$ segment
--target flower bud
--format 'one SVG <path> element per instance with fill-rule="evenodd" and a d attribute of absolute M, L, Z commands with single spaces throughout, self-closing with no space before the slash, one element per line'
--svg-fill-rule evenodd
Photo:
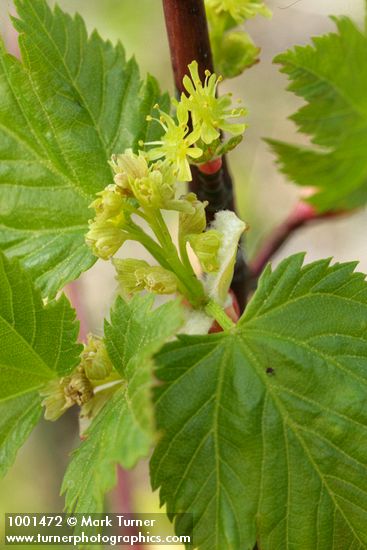
<path fill-rule="evenodd" d="M 128 233 L 120 228 L 116 223 L 111 220 L 100 219 L 97 217 L 96 219 L 90 222 L 89 230 L 85 238 L 86 242 L 92 250 L 93 254 L 105 260 L 107 260 L 114 255 L 128 237 Z"/>
<path fill-rule="evenodd" d="M 103 380 L 107 378 L 111 372 L 113 367 L 108 355 L 103 339 L 89 334 L 87 343 L 81 356 L 81 364 L 88 379 L 91 380 Z"/>
<path fill-rule="evenodd" d="M 111 160 L 109 163 L 117 177 L 115 177 L 115 183 L 123 189 L 129 189 L 129 181 L 139 178 L 142 178 L 148 175 L 148 165 L 145 157 L 141 154 L 137 155 L 133 153 L 132 149 L 127 149 L 124 154 L 112 155 Z"/>
<path fill-rule="evenodd" d="M 160 266 L 148 266 L 136 270 L 136 274 L 138 285 L 142 284 L 144 289 L 150 292 L 153 292 L 157 294 L 171 294 L 177 292 L 177 278 L 172 272 Z"/>
<path fill-rule="evenodd" d="M 198 258 L 204 272 L 209 273 L 218 271 L 220 267 L 218 257 L 218 253 L 222 239 L 221 233 L 215 230 L 209 230 L 204 233 L 196 235 L 190 235 L 188 239 L 191 246 Z"/>
<path fill-rule="evenodd" d="M 219 47 L 215 59 L 216 67 L 225 78 L 232 78 L 239 75 L 246 69 L 258 62 L 258 57 L 260 52 L 260 48 L 256 47 L 254 43 L 248 34 L 242 31 L 240 32 L 230 32 L 223 36 L 220 49 Z"/>
<path fill-rule="evenodd" d="M 113 217 L 117 215 L 122 211 L 124 200 L 122 196 L 116 189 L 114 185 L 109 185 L 102 191 L 96 194 L 98 198 L 91 203 L 90 208 L 94 208 L 97 216 L 101 219 L 107 219 Z"/>
<path fill-rule="evenodd" d="M 169 210 L 173 210 L 182 213 L 186 213 L 184 214 L 190 215 L 194 214 L 194 208 L 189 200 L 188 199 L 187 201 L 185 196 L 181 196 L 180 198 L 171 200 L 166 203 L 165 209 Z"/>
<path fill-rule="evenodd" d="M 194 193 L 189 193 L 183 197 L 187 202 L 191 204 L 192 208 L 191 212 L 180 212 L 179 219 L 179 238 L 184 239 L 190 234 L 199 234 L 204 231 L 206 226 L 206 222 L 205 209 L 208 204 L 207 200 L 206 202 L 199 201 Z"/>
<path fill-rule="evenodd" d="M 144 268 L 149 268 L 149 265 L 146 261 L 134 259 L 114 259 L 113 264 L 115 268 L 117 273 L 116 280 L 118 281 L 123 294 L 129 294 L 135 292 L 140 291 L 144 289 L 144 283 L 140 280 L 138 281 L 136 274 L 137 270 Z"/>
<path fill-rule="evenodd" d="M 161 171 L 156 170 L 152 170 L 148 176 L 134 180 L 131 185 L 134 195 L 141 205 L 150 208 L 165 208 L 166 204 L 171 200 L 174 199 L 175 191 L 174 186 L 164 181 Z"/>
<path fill-rule="evenodd" d="M 158 160 L 152 165 L 151 170 L 158 170 L 162 175 L 162 181 L 163 181 L 171 186 L 175 186 L 177 179 L 177 172 L 171 162 L 167 160 Z"/>

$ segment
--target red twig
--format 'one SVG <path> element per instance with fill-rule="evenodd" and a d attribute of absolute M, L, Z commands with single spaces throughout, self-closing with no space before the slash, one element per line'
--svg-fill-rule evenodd
<path fill-rule="evenodd" d="M 266 265 L 269 261 L 288 239 L 293 235 L 295 231 L 309 223 L 332 217 L 336 217 L 345 213 L 343 212 L 328 212 L 320 214 L 310 205 L 304 202 L 300 202 L 280 226 L 274 230 L 265 242 L 258 253 L 250 264 L 250 271 L 253 279 L 257 279 L 261 274 Z"/>
<path fill-rule="evenodd" d="M 174 73 L 176 89 L 180 94 L 183 90 L 182 81 L 187 71 L 188 64 L 195 59 L 198 63 L 200 76 L 204 78 L 206 69 L 213 71 L 213 64 L 204 4 L 203 0 L 163 0 L 163 5 L 171 54 L 172 65 Z"/>

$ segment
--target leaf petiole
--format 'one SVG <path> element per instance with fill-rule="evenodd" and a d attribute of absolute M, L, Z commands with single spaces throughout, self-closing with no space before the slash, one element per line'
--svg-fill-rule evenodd
<path fill-rule="evenodd" d="M 226 313 L 222 307 L 214 301 L 210 300 L 205 307 L 205 312 L 210 316 L 214 318 L 222 328 L 224 330 L 229 330 L 236 326 L 232 320 Z"/>

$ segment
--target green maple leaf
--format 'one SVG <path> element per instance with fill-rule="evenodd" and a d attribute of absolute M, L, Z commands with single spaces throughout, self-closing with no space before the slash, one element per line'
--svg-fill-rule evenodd
<path fill-rule="evenodd" d="M 194 545 L 203 550 L 214 548 L 252 550 L 256 540 L 261 550 L 291 549 L 296 550 L 367 549 L 367 286 L 364 275 L 353 272 L 355 264 L 329 264 L 328 260 L 316 262 L 302 267 L 303 255 L 296 255 L 282 262 L 273 273 L 268 265 L 261 279 L 259 287 L 238 325 L 227 333 L 198 337 L 180 337 L 178 341 L 164 347 L 157 359 L 159 366 L 156 373 L 162 384 L 156 391 L 157 426 L 164 434 L 152 456 L 151 471 L 153 489 L 160 487 L 160 497 L 172 517 L 181 512 L 191 512 L 194 518 Z M 184 520 L 177 519 L 177 532 L 189 532 Z"/>
<path fill-rule="evenodd" d="M 16 0 L 18 18 L 13 22 L 20 35 L 19 40 L 22 57 L 22 62 L 9 55 L 1 43 L 0 52 L 0 245 L 9 257 L 18 257 L 32 274 L 45 296 L 50 296 L 91 266 L 96 260 L 83 240 L 93 211 L 88 208 L 96 193 L 112 182 L 112 172 L 107 163 L 111 153 L 120 153 L 128 147 L 136 147 L 139 139 L 155 139 L 160 125 L 154 124 L 148 129 L 146 117 L 160 97 L 157 82 L 150 76 L 142 83 L 135 59 L 127 61 L 121 43 L 114 47 L 109 41 L 103 41 L 95 31 L 88 37 L 84 23 L 79 15 L 72 17 L 56 6 L 52 12 L 45 0 Z"/>
<path fill-rule="evenodd" d="M 43 306 L 41 295 L 33 286 L 29 274 L 22 270 L 16 261 L 10 262 L 0 253 L 0 407 L 0 474 L 4 473 L 14 460 L 17 451 L 39 419 L 41 412 L 39 390 L 52 379 L 67 374 L 78 364 L 81 347 L 77 343 L 78 325 L 75 321 L 75 314 L 64 294 L 59 300 Z"/>
<path fill-rule="evenodd" d="M 183 323 L 181 308 L 178 302 L 172 301 L 152 311 L 151 310 L 154 299 L 152 295 L 143 297 L 137 296 L 128 304 L 119 297 L 111 314 L 111 323 L 105 322 L 105 341 L 108 352 L 115 369 L 122 375 L 122 381 L 113 395 L 98 415 L 87 432 L 87 438 L 74 453 L 63 482 L 62 492 L 66 493 L 66 506 L 68 510 L 91 513 L 103 511 L 104 494 L 112 488 L 116 481 L 116 465 L 120 464 L 123 468 L 132 468 L 138 460 L 148 454 L 154 438 L 153 408 L 151 401 L 152 371 L 152 355 L 157 352 L 166 340 L 174 335 Z"/>
<path fill-rule="evenodd" d="M 276 57 L 274 61 L 282 66 L 281 71 L 289 76 L 290 81 L 289 90 L 306 100 L 307 104 L 291 117 L 298 127 L 299 131 L 311 137 L 312 147 L 294 145 L 275 140 L 267 140 L 276 154 L 281 170 L 295 183 L 302 186 L 317 187 L 317 192 L 308 200 L 320 211 L 347 209 L 361 206 L 367 202 L 367 162 L 365 152 L 367 145 L 367 69 L 365 61 L 367 54 L 367 35 L 359 30 L 349 18 L 334 18 L 338 31 L 313 39 L 313 45 L 296 48 Z"/>

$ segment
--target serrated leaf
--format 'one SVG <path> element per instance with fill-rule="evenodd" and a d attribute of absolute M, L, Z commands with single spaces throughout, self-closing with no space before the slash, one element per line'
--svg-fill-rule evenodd
<path fill-rule="evenodd" d="M 40 393 L 36 391 L 25 394 L 0 402 L 0 477 L 3 477 L 7 470 L 14 462 L 18 449 L 22 446 L 39 420 L 42 412 Z"/>
<path fill-rule="evenodd" d="M 95 30 L 89 38 L 84 23 L 79 15 L 72 17 L 56 6 L 52 12 L 45 0 L 16 0 L 18 19 L 14 19 L 14 25 L 19 32 L 22 63 L 5 52 L 4 46 L 0 45 L 0 244 L 9 257 L 18 257 L 30 271 L 45 295 L 50 296 L 91 266 L 95 260 L 84 241 L 88 219 L 93 216 L 88 207 L 96 193 L 112 182 L 112 174 L 107 162 L 112 152 L 119 153 L 127 147 L 136 147 L 139 139 L 155 139 L 160 130 L 153 124 L 149 129 L 145 119 L 160 96 L 157 82 L 150 76 L 142 83 L 135 59 L 126 62 L 122 45 L 113 46 L 109 41 L 103 41 Z"/>
<path fill-rule="evenodd" d="M 361 32 L 349 18 L 334 18 L 338 32 L 325 35 L 313 39 L 313 45 L 295 48 L 275 57 L 275 62 L 282 66 L 281 71 L 289 76 L 290 81 L 289 90 L 306 100 L 307 104 L 291 117 L 297 125 L 299 131 L 311 137 L 311 141 L 316 147 L 303 147 L 275 140 L 268 140 L 277 156 L 282 171 L 295 183 L 302 186 L 317 187 L 317 192 L 308 200 L 320 211 L 355 208 L 367 203 L 367 162 L 365 152 L 367 145 L 367 69 L 365 61 L 367 54 L 367 35 Z"/>
<path fill-rule="evenodd" d="M 153 295 L 143 297 L 136 295 L 129 304 L 119 297 L 111 313 L 111 323 L 105 322 L 105 343 L 113 365 L 123 378 L 121 385 L 96 418 L 87 432 L 87 439 L 74 453 L 63 482 L 62 492 L 66 494 L 66 508 L 73 511 L 90 513 L 103 511 L 104 494 L 114 486 L 116 479 L 116 464 L 126 468 L 132 468 L 138 460 L 148 454 L 154 437 L 154 427 L 151 397 L 152 375 L 152 355 L 159 350 L 163 343 L 177 331 L 184 322 L 180 304 L 174 300 L 152 311 Z"/>
<path fill-rule="evenodd" d="M 338 550 L 367 548 L 367 408 L 367 286 L 364 274 L 354 273 L 355 263 L 329 265 L 329 260 L 315 262 L 302 267 L 303 255 L 295 255 L 282 262 L 273 273 L 269 266 L 260 280 L 259 287 L 237 327 L 228 333 L 198 337 L 180 337 L 179 341 L 165 346 L 158 356 L 157 376 L 163 383 L 156 391 L 157 426 L 164 434 L 152 457 L 151 470 L 153 489 L 160 487 L 161 502 L 166 504 L 171 517 L 180 512 L 191 512 L 194 516 L 194 545 L 203 550 L 216 548 L 252 550 L 257 539 L 260 550 Z M 177 525 L 177 531 L 185 530 L 185 525 Z"/>
<path fill-rule="evenodd" d="M 39 390 L 51 379 L 67 374 L 78 364 L 81 347 L 77 343 L 78 325 L 75 321 L 75 313 L 65 296 L 44 306 L 39 291 L 34 288 L 30 276 L 19 265 L 17 261 L 10 261 L 0 252 L 0 433 L 0 475 L 13 462 L 16 451 L 23 442 L 38 419 L 41 412 Z"/>

